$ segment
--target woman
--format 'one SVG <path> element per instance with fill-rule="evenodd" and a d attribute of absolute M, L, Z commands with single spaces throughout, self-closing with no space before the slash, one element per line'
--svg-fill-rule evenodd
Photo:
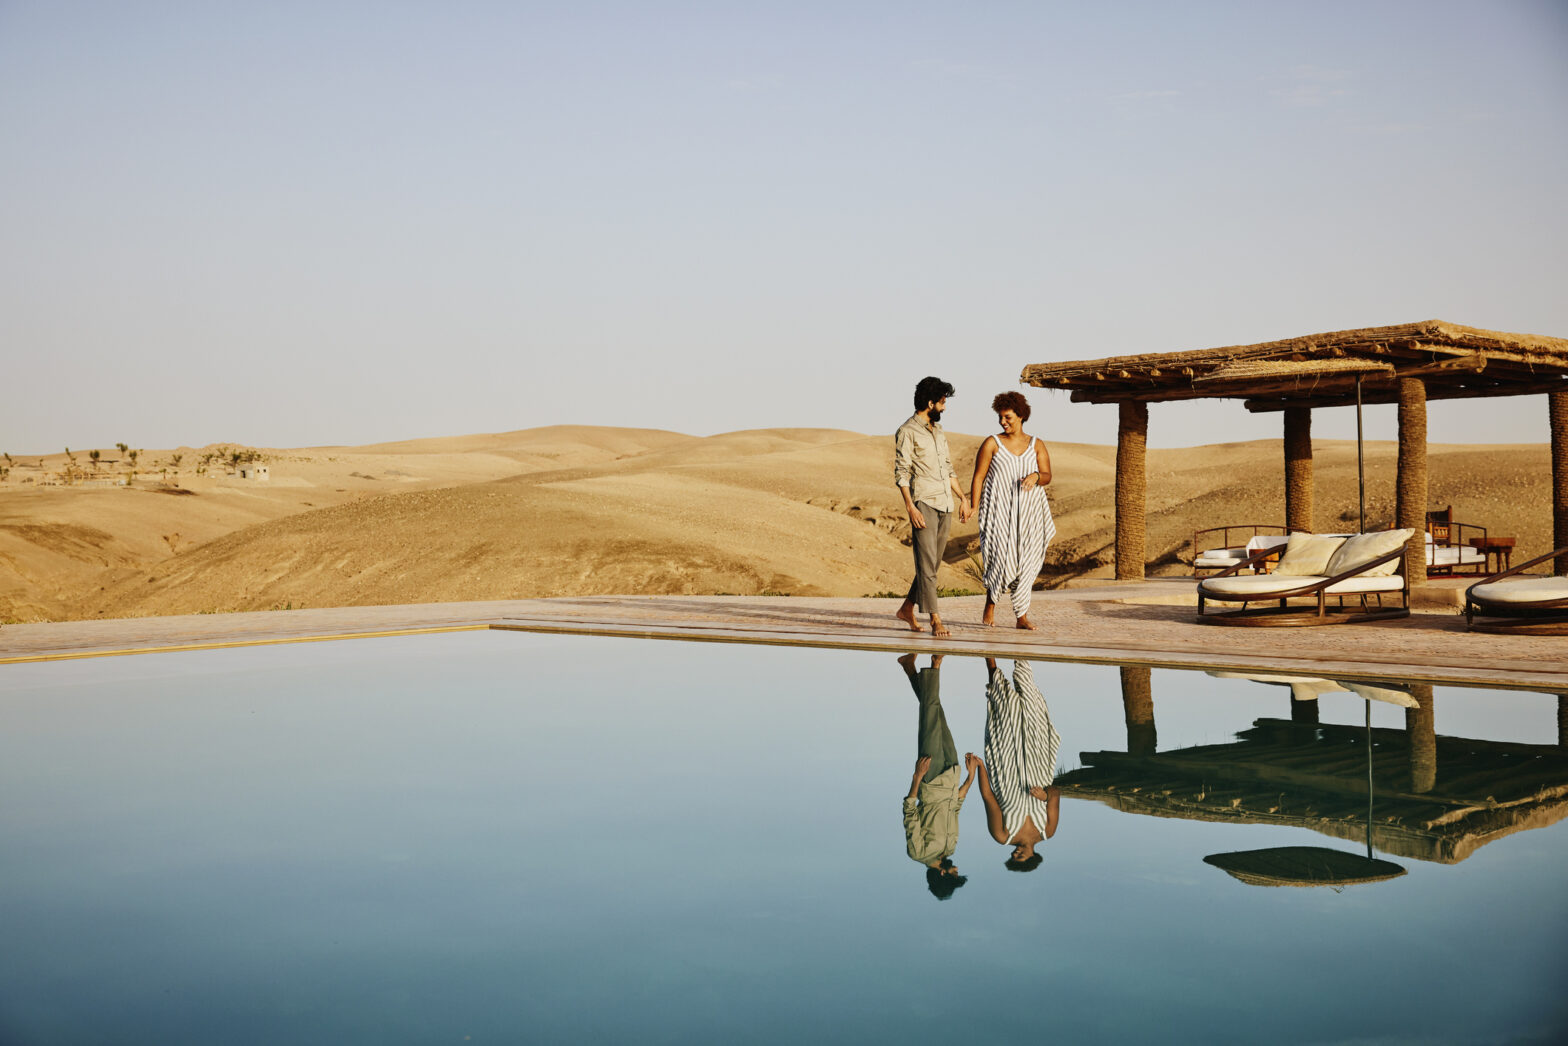
<path fill-rule="evenodd" d="M 1034 629 L 1028 618 L 1033 583 L 1043 566 L 1046 548 L 1056 532 L 1044 486 L 1051 481 L 1050 458 L 1044 443 L 1022 431 L 1031 412 L 1025 397 L 1016 391 L 997 395 L 992 401 L 1002 432 L 983 441 L 976 457 L 971 503 L 977 505 L 987 598 L 982 623 L 993 626 L 996 604 L 1003 593 L 1010 595 L 1018 629 Z"/>
<path fill-rule="evenodd" d="M 1013 847 L 1005 866 L 1014 871 L 1031 871 L 1043 861 L 1035 847 L 1055 836 L 1059 819 L 1060 791 L 1053 783 L 1061 739 L 1050 719 L 1048 706 L 1034 679 L 1032 665 L 1026 660 L 1015 661 L 1012 681 L 1001 672 L 994 659 L 986 659 L 988 674 L 984 761 L 976 769 L 990 833 L 997 842 Z"/>

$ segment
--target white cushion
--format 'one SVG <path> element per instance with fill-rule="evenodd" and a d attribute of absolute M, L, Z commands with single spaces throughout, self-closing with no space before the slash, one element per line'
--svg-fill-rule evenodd
<path fill-rule="evenodd" d="M 1429 566 L 1478 565 L 1485 562 L 1486 556 L 1478 550 L 1468 546 L 1433 546 L 1429 545 L 1426 550 L 1426 561 Z"/>
<path fill-rule="evenodd" d="M 1326 576 L 1283 576 L 1277 573 L 1266 575 L 1225 577 L 1205 579 L 1199 583 L 1199 589 L 1207 597 L 1228 601 L 1247 601 L 1277 598 L 1276 593 L 1291 591 L 1327 580 Z M 1324 591 L 1331 595 L 1402 591 L 1404 586 L 1403 577 L 1386 575 L 1379 576 L 1357 575 L 1330 586 Z"/>
<path fill-rule="evenodd" d="M 1239 548 L 1220 548 L 1206 550 L 1199 554 L 1195 561 L 1195 566 L 1232 566 L 1243 561 L 1246 557 L 1243 549 Z"/>
<path fill-rule="evenodd" d="M 1524 604 L 1540 601 L 1559 599 L 1568 599 L 1568 578 L 1553 575 L 1553 577 L 1515 578 L 1493 583 L 1478 584 L 1470 590 L 1475 596 L 1489 601 Z"/>
<path fill-rule="evenodd" d="M 1326 576 L 1325 566 L 1344 542 L 1344 538 L 1333 535 L 1320 535 L 1298 532 L 1289 536 L 1286 549 L 1274 573 L 1280 575 L 1301 577 L 1310 576 Z"/>
<path fill-rule="evenodd" d="M 1401 576 L 1367 573 L 1353 576 L 1328 587 L 1324 591 L 1330 595 L 1337 595 L 1357 593 L 1390 592 L 1401 592 L 1404 587 L 1404 580 Z"/>
<path fill-rule="evenodd" d="M 1288 535 L 1258 535 L 1250 538 L 1245 547 L 1250 554 L 1266 548 L 1272 549 L 1285 547 L 1288 543 Z"/>
<path fill-rule="evenodd" d="M 1331 576 L 1346 572 L 1377 558 L 1395 551 L 1407 543 L 1414 533 L 1413 528 L 1364 533 L 1347 538 L 1327 564 L 1324 573 Z M 1396 558 L 1369 571 L 1368 576 L 1382 576 L 1391 575 L 1399 568 L 1400 560 Z"/>
<path fill-rule="evenodd" d="M 1266 575 L 1255 575 L 1205 579 L 1199 583 L 1200 590 L 1207 596 L 1235 601 L 1271 598 L 1271 593 L 1298 589 L 1326 579 L 1321 576 L 1282 576 L 1277 573 Z"/>

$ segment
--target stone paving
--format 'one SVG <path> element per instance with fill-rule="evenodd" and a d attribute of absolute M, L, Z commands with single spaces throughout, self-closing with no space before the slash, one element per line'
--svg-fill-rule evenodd
<path fill-rule="evenodd" d="M 980 626 L 981 596 L 945 599 L 944 617 L 953 630 L 949 639 L 911 633 L 892 617 L 897 600 L 789 597 L 619 596 L 341 608 L 13 625 L 0 627 L 0 664 L 162 651 L 476 629 L 586 633 L 639 637 L 1081 660 L 1508 686 L 1568 693 L 1568 637 L 1491 635 L 1465 632 L 1463 619 L 1437 589 L 1408 619 L 1332 627 L 1249 629 L 1197 625 L 1189 601 L 1192 582 L 1178 579 L 1078 587 L 1036 594 L 1032 618 L 1040 628 L 1034 632 Z"/>

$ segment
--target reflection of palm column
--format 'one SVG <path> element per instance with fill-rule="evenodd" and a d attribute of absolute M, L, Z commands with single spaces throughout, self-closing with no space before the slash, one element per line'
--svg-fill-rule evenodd
<path fill-rule="evenodd" d="M 1410 747 L 1411 791 L 1418 794 L 1430 792 L 1435 786 L 1436 766 L 1435 708 L 1432 685 L 1428 684 L 1411 684 L 1409 693 L 1418 702 L 1418 707 L 1405 709 L 1406 731 Z"/>
<path fill-rule="evenodd" d="M 1319 702 L 1315 699 L 1301 699 L 1293 693 L 1290 704 L 1291 718 L 1292 722 L 1299 723 L 1315 724 L 1320 721 Z"/>
<path fill-rule="evenodd" d="M 1157 748 L 1157 735 L 1152 701 L 1151 670 L 1148 666 L 1122 666 L 1120 670 L 1125 722 L 1127 731 L 1127 750 L 1130 755 L 1153 755 Z"/>
<path fill-rule="evenodd" d="M 1558 746 L 1568 748 L 1568 693 L 1557 694 L 1558 702 L 1557 720 L 1558 724 Z"/>

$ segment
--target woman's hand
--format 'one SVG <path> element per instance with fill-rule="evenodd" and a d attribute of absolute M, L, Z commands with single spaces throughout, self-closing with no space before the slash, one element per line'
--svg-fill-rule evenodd
<path fill-rule="evenodd" d="M 1024 490 L 1029 490 L 1039 485 L 1040 477 L 1038 472 L 1024 476 L 1019 482 L 1020 488 Z"/>

